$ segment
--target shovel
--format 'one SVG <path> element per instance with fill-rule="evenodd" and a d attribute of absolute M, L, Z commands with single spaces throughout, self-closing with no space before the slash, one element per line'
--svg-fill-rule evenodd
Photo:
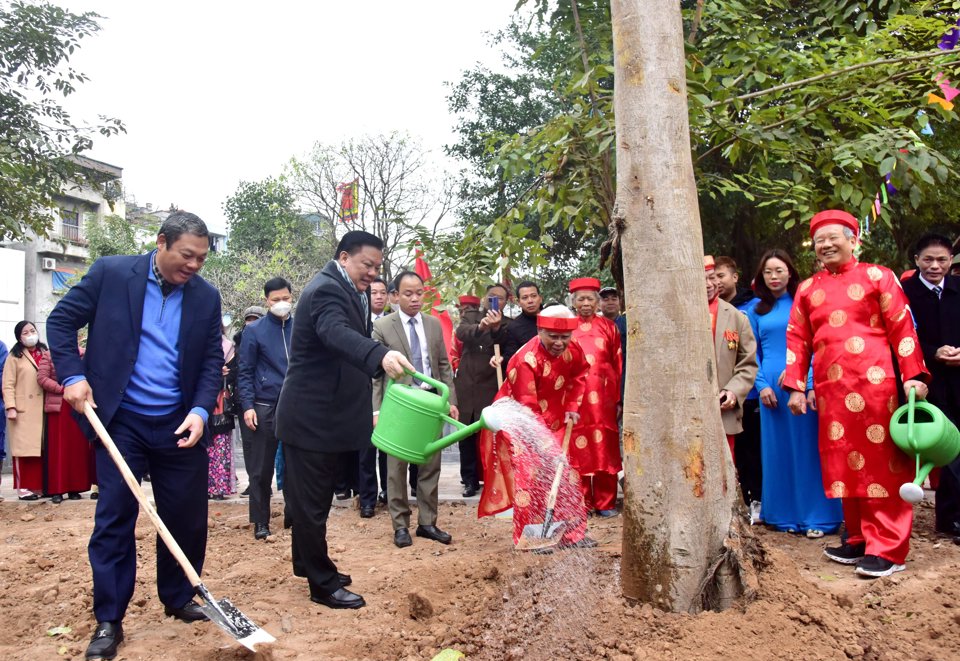
<path fill-rule="evenodd" d="M 241 612 L 226 598 L 216 601 L 202 582 L 176 541 L 146 497 L 136 479 L 89 402 L 84 403 L 84 413 L 98 435 L 138 502 L 150 518 L 168 549 L 180 565 L 188 580 L 202 600 L 201 610 L 228 634 L 253 652 L 257 644 L 275 642 L 275 638 L 255 624 Z"/>
<path fill-rule="evenodd" d="M 553 518 L 567 452 L 573 429 L 573 419 L 567 421 L 562 446 L 562 455 L 558 460 L 555 474 L 547 500 L 545 517 L 543 524 L 529 524 L 524 527 L 518 546 L 525 550 L 542 549 L 554 546 L 559 542 L 567 526 L 567 521 L 554 522 Z"/>
<path fill-rule="evenodd" d="M 500 345 L 496 343 L 493 346 L 494 350 L 494 354 L 497 359 L 497 372 L 498 390 L 503 384 L 503 371 L 501 366 L 502 362 L 502 358 Z"/>

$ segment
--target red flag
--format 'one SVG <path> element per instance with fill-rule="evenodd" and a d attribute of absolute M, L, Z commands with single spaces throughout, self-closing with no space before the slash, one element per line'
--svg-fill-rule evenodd
<path fill-rule="evenodd" d="M 455 357 L 453 350 L 454 331 L 452 320 L 448 312 L 440 307 L 440 298 L 438 290 L 428 284 L 425 288 L 425 293 L 432 301 L 432 308 L 430 312 L 440 323 L 448 358 L 452 364 Z M 414 266 L 414 270 L 426 283 L 433 278 L 429 266 L 423 257 L 422 252 L 418 247 Z"/>

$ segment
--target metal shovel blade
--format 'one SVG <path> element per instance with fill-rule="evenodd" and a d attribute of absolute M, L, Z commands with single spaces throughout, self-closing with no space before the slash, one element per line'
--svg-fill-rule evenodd
<path fill-rule="evenodd" d="M 219 626 L 228 634 L 250 650 L 256 652 L 256 644 L 275 642 L 276 638 L 255 624 L 226 598 L 216 601 L 202 583 L 195 587 L 196 592 L 202 598 L 203 602 L 200 607 L 210 620 Z"/>
<path fill-rule="evenodd" d="M 558 544 L 567 527 L 567 521 L 558 521 L 550 524 L 545 533 L 543 523 L 527 524 L 522 531 L 521 536 L 516 545 L 516 550 L 532 550 L 550 547 Z"/>

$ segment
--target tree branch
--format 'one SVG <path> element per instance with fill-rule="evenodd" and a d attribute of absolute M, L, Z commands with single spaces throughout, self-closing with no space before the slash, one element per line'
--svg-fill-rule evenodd
<path fill-rule="evenodd" d="M 705 0 L 697 0 L 697 4 L 695 13 L 687 43 L 693 44 L 696 40 L 696 36 L 701 22 Z"/>

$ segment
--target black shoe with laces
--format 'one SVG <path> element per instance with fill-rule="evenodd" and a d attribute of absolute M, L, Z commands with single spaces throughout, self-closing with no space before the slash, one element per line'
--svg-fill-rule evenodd
<path fill-rule="evenodd" d="M 869 578 L 877 578 L 887 576 L 905 569 L 905 565 L 896 563 L 881 557 L 873 555 L 865 555 L 857 565 L 856 574 Z"/>
<path fill-rule="evenodd" d="M 854 545 L 844 542 L 841 546 L 826 547 L 823 552 L 826 557 L 836 562 L 849 565 L 858 563 L 864 558 L 865 548 L 865 543 L 862 543 Z"/>

